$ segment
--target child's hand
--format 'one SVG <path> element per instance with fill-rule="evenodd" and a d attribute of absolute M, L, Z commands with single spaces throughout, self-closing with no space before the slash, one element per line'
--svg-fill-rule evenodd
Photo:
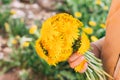
<path fill-rule="evenodd" d="M 86 60 L 84 56 L 78 53 L 73 53 L 68 60 L 70 67 L 73 68 L 73 69 L 81 63 L 83 63 L 85 64 L 82 65 L 80 70 L 77 72 L 82 73 L 83 73 L 87 70 L 88 64 L 87 62 L 84 63 L 84 61 Z"/>
<path fill-rule="evenodd" d="M 84 56 L 76 52 L 76 53 L 73 53 L 68 60 L 70 67 L 74 69 L 76 66 L 78 66 L 79 64 L 84 63 L 82 66 L 81 70 L 79 70 L 79 73 L 82 73 L 85 72 L 87 70 L 88 63 L 87 62 L 85 62 L 85 57 Z M 96 57 L 100 58 L 100 53 L 101 53 L 102 44 L 103 44 L 104 38 L 100 39 L 98 41 L 94 42 L 91 43 L 91 47 L 92 47 L 92 49 L 91 52 L 93 52 L 95 54 Z M 85 63 L 84 63 L 85 62 Z"/>

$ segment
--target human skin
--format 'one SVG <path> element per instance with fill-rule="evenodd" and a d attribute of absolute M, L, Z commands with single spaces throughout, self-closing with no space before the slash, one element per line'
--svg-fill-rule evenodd
<path fill-rule="evenodd" d="M 68 61 L 71 68 L 74 68 L 79 65 L 82 61 L 83 59 L 84 61 L 84 56 L 78 53 L 74 53 L 69 57 Z M 96 57 L 100 58 L 102 47 L 104 40 L 104 38 L 99 39 L 98 41 L 94 42 L 91 43 L 92 50 L 90 51 L 94 53 Z M 87 68 L 87 64 L 86 66 L 87 62 L 86 62 L 85 66 L 84 64 L 85 68 L 81 71 L 78 71 L 81 73 L 85 72 Z"/>
<path fill-rule="evenodd" d="M 110 75 L 114 77 L 114 80 L 120 80 L 120 36 L 119 38 L 120 34 L 120 0 L 112 0 L 111 6 L 109 12 L 107 19 L 106 29 L 106 33 L 105 38 L 102 39 L 104 40 L 98 40 L 97 42 L 91 43 L 91 45 L 93 48 L 92 52 L 96 55 L 95 56 L 100 58 L 100 60 L 101 58 L 104 66 L 105 71 L 109 73 Z M 70 64 L 72 63 L 72 65 L 76 65 L 73 62 L 74 62 L 78 59 L 80 59 L 80 57 L 78 58 L 79 57 L 75 57 L 79 55 L 74 55 L 74 61 L 70 62 L 69 61 L 69 60 L 73 60 L 70 58 L 73 56 L 70 57 L 68 61 L 69 63 Z M 112 79 L 107 79 L 110 80 Z M 77 62 L 76 63 L 77 65 Z"/>
<path fill-rule="evenodd" d="M 91 52 L 92 52 L 96 55 L 95 56 L 101 59 L 101 54 L 103 46 L 105 41 L 105 37 L 102 38 L 98 40 L 99 41 L 93 42 L 91 44 L 92 49 Z M 75 53 L 69 57 L 68 61 L 71 68 L 74 68 L 80 64 L 83 59 L 83 56 L 78 53 Z M 120 80 L 120 59 L 119 59 L 115 69 L 114 71 L 113 78 L 114 76 L 114 80 Z M 86 67 L 81 71 L 78 72 L 81 73 L 82 73 L 86 71 L 87 67 L 87 64 L 86 66 L 87 63 L 84 65 Z M 109 60 L 107 57 L 106 60 Z M 108 56 L 110 55 L 106 55 L 104 56 Z M 108 68 L 109 69 L 111 70 L 112 69 Z M 112 80 L 110 79 L 109 79 L 107 80 Z M 111 66 L 111 63 L 110 64 Z M 109 74 L 110 74 L 110 73 L 109 72 Z"/>
<path fill-rule="evenodd" d="M 120 36 L 119 38 L 120 34 L 120 0 L 112 0 L 112 1 L 109 13 L 107 18 L 107 22 L 106 26 L 107 26 L 106 30 L 106 34 L 104 42 L 102 49 L 101 56 L 101 58 L 103 62 L 104 68 L 110 75 L 114 77 L 114 80 L 120 80 L 120 59 L 119 61 L 120 57 Z M 107 80 L 112 80 L 110 79 L 109 79 Z"/>

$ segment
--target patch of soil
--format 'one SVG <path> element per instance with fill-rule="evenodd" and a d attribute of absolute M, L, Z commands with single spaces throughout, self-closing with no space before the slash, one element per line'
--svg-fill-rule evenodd
<path fill-rule="evenodd" d="M 18 76 L 19 75 L 17 75 L 19 70 L 15 69 L 11 70 L 8 72 L 2 75 L 0 75 L 0 80 L 20 80 Z"/>
<path fill-rule="evenodd" d="M 63 1 L 64 0 L 36 0 L 36 2 L 32 4 L 28 3 L 30 4 L 26 3 L 26 2 L 30 0 L 21 0 L 22 2 L 27 1 L 24 3 L 19 2 L 19 0 L 12 0 L 14 1 L 10 4 L 10 8 L 16 11 L 16 14 L 12 17 L 16 18 L 17 17 L 21 17 L 25 18 L 26 22 L 27 25 L 31 25 L 35 23 L 33 22 L 36 20 L 42 21 L 41 22 L 48 18 L 49 17 L 55 14 L 56 14 L 55 7 L 55 3 Z M 20 69 L 15 69 L 17 68 L 10 70 L 9 71 L 2 75 L 0 75 L 0 80 L 20 80 L 18 76 L 18 71 L 19 73 Z M 7 39 L 3 39 L 0 34 L 0 58 L 8 56 L 8 54 L 13 50 L 11 49 L 7 46 Z M 43 77 L 43 79 L 41 80 L 47 80 L 47 77 Z M 36 79 L 33 80 L 39 80 L 36 75 Z M 2 34 L 4 34 L 3 32 Z"/>

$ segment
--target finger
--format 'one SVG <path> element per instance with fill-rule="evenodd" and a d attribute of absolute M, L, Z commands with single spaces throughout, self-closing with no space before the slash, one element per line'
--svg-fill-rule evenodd
<path fill-rule="evenodd" d="M 79 58 L 74 61 L 69 63 L 71 68 L 75 68 L 77 66 L 84 60 L 85 60 L 84 56 L 80 56 Z"/>
<path fill-rule="evenodd" d="M 76 52 L 77 53 L 75 53 L 69 57 L 68 62 L 73 62 L 74 61 L 82 55 L 80 54 Z"/>
<path fill-rule="evenodd" d="M 80 72 L 78 73 L 83 73 L 87 70 L 88 66 L 88 65 L 87 61 L 83 66 L 83 69 L 78 71 Z"/>
<path fill-rule="evenodd" d="M 120 58 L 119 60 L 116 67 L 114 74 L 114 76 L 115 80 L 120 80 Z"/>

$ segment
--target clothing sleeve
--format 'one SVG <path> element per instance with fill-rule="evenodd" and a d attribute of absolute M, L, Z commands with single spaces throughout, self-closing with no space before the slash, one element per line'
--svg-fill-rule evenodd
<path fill-rule="evenodd" d="M 105 40 L 104 42 L 101 55 L 101 58 L 103 62 L 104 68 L 111 76 L 113 76 L 115 68 L 116 68 L 117 63 L 119 59 L 120 49 L 120 0 L 113 0 L 111 4 L 111 7 L 107 18 L 107 22 L 106 27 L 107 25 L 106 32 Z"/>

